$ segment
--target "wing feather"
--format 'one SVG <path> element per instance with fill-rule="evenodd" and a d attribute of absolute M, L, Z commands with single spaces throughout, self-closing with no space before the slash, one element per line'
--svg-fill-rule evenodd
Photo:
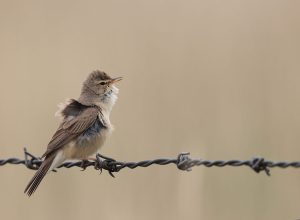
<path fill-rule="evenodd" d="M 82 111 L 79 115 L 68 120 L 68 119 L 64 120 L 59 127 L 53 136 L 50 142 L 49 143 L 46 151 L 42 157 L 46 156 L 55 151 L 59 149 L 70 142 L 83 133 L 88 129 L 95 123 L 98 118 L 99 108 L 95 107 L 88 107 Z"/>

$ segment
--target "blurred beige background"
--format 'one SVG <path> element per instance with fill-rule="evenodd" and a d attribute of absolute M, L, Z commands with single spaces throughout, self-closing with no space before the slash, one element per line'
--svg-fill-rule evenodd
<path fill-rule="evenodd" d="M 181 151 L 189 151 L 194 158 L 217 159 L 248 159 L 258 155 L 274 160 L 300 160 L 300 101 L 300 24 L 299 1 L 230 1 L 181 1 L 177 0 L 81 1 L 9 1 L 1 0 L 0 5 L 0 107 L 1 159 L 13 156 L 23 157 L 23 146 L 36 155 L 41 155 L 58 124 L 58 119 L 54 118 L 57 104 L 68 98 L 77 98 L 84 78 L 94 69 L 100 68 L 115 76 L 121 76 L 125 78 L 120 85 L 119 99 L 110 118 L 117 129 L 101 152 L 122 161 L 135 161 L 165 157 L 176 157 Z M 62 169 L 47 176 L 35 195 L 29 199 L 23 193 L 24 188 L 34 172 L 21 166 L 8 165 L 0 168 L 1 190 L 1 219 L 125 219 L 230 219 L 300 219 L 300 171 L 292 169 L 273 169 L 271 179 L 263 174 L 258 175 L 248 168 L 194 168 L 192 172 L 181 172 L 173 166 L 143 168 L 132 170 L 127 169 L 117 174 L 115 180 L 106 173 L 99 175 L 93 168 L 81 173 L 79 169 Z"/>

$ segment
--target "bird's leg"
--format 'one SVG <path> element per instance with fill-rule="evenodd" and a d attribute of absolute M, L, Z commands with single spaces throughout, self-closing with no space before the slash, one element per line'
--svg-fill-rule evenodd
<path fill-rule="evenodd" d="M 81 165 L 79 166 L 83 169 L 80 171 L 83 171 L 88 167 L 90 163 L 89 160 L 85 159 L 82 159 Z"/>
<path fill-rule="evenodd" d="M 115 159 L 108 157 L 98 153 L 98 156 L 106 160 L 111 161 L 117 161 Z"/>
<path fill-rule="evenodd" d="M 92 157 L 88 157 L 90 158 L 87 158 L 87 160 L 96 161 L 96 159 Z"/>
<path fill-rule="evenodd" d="M 89 161 L 93 161 L 95 164 L 96 160 L 97 159 L 90 157 L 87 158 L 83 158 L 80 167 L 81 165 L 82 170 L 80 171 L 84 171 L 87 167 L 91 165 L 92 162 Z"/>

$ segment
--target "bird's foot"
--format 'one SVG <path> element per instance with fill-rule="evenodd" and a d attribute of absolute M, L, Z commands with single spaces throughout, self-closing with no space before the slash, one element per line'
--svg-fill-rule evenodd
<path fill-rule="evenodd" d="M 83 159 L 80 166 L 82 169 L 81 171 L 85 171 L 88 166 L 90 166 L 91 162 L 89 160 L 85 159 Z"/>

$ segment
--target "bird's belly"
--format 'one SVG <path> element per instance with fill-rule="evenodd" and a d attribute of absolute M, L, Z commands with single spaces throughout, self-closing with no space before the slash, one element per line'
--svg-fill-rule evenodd
<path fill-rule="evenodd" d="M 107 137 L 110 133 L 111 132 L 107 129 L 103 130 L 98 134 L 91 137 L 80 137 L 75 141 L 70 142 L 69 144 L 64 147 L 63 151 L 66 158 L 67 159 L 86 159 L 97 152 L 101 147 L 104 143 Z"/>

